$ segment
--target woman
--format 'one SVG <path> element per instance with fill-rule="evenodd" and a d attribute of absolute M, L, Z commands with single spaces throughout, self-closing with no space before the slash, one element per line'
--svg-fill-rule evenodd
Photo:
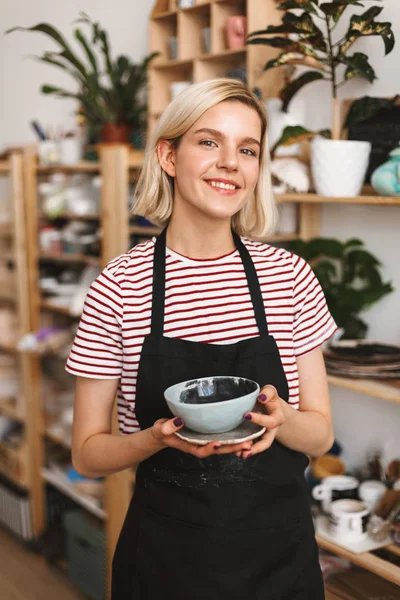
<path fill-rule="evenodd" d="M 112 600 L 172 598 L 179 600 L 321 600 L 324 594 L 304 474 L 309 456 L 323 455 L 331 446 L 333 439 L 328 389 L 320 345 L 336 330 L 321 289 L 309 266 L 296 255 L 246 238 L 265 235 L 274 226 L 275 212 L 268 171 L 265 112 L 260 102 L 238 80 L 218 79 L 192 85 L 166 108 L 147 147 L 143 170 L 139 181 L 136 212 L 165 227 L 160 236 L 138 246 L 111 262 L 91 287 L 67 369 L 78 376 L 74 414 L 72 457 L 76 469 L 88 477 L 98 477 L 137 465 L 137 484 L 113 558 Z M 221 374 L 236 375 L 256 380 L 262 389 L 256 407 L 245 418 L 266 427 L 266 433 L 256 440 L 224 446 L 214 440 L 201 448 L 174 435 L 184 424 L 170 414 L 162 393 L 168 386 L 188 379 Z M 121 436 L 111 436 L 111 408 L 117 391 Z"/>

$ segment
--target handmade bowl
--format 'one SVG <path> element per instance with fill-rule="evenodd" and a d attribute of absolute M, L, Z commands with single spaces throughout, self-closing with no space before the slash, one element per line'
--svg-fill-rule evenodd
<path fill-rule="evenodd" d="M 164 395 L 169 408 L 173 415 L 181 417 L 186 427 L 200 433 L 221 433 L 229 431 L 240 425 L 244 418 L 245 413 L 252 410 L 256 402 L 260 389 L 259 385 L 253 380 L 230 376 L 216 376 L 181 382 L 166 389 Z"/>

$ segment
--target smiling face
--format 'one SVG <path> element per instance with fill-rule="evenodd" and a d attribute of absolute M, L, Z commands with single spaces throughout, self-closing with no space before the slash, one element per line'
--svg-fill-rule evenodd
<path fill-rule="evenodd" d="M 193 216 L 199 213 L 204 217 L 208 217 L 229 222 L 234 214 L 238 212 L 252 196 L 258 179 L 261 136 L 261 122 L 259 116 L 255 110 L 238 101 L 224 101 L 207 110 L 182 137 L 177 149 L 171 151 L 167 142 L 160 142 L 160 161 L 163 168 L 174 180 L 175 187 L 173 214 L 182 211 Z"/>

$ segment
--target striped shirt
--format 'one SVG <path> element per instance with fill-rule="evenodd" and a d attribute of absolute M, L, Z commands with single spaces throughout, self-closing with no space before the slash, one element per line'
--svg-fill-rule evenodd
<path fill-rule="evenodd" d="M 66 366 L 67 371 L 78 376 L 99 379 L 119 378 L 118 397 L 118 414 L 121 434 L 127 434 L 140 430 L 135 413 L 135 398 L 137 374 L 143 341 L 150 332 L 152 296 L 153 260 L 156 237 L 136 246 L 128 252 L 111 261 L 90 287 L 76 335 Z M 190 259 L 167 248 L 164 336 L 205 343 L 228 344 L 259 335 L 244 269 L 238 250 L 216 259 Z M 296 357 L 306 353 L 319 346 L 334 333 L 336 326 L 328 310 L 322 289 L 310 267 L 303 259 L 285 250 L 241 237 L 255 265 L 260 284 L 270 333 L 276 340 L 289 387 L 289 404 L 295 408 L 299 408 L 299 383 Z"/>

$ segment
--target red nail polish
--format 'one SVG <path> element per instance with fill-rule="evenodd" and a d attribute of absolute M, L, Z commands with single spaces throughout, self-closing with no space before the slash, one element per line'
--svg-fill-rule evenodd
<path fill-rule="evenodd" d="M 222 444 L 218 443 L 214 445 L 214 449 L 218 449 L 222 446 L 220 445 Z"/>
<path fill-rule="evenodd" d="M 247 459 L 251 457 L 253 455 L 251 453 L 247 455 L 246 458 Z"/>
<path fill-rule="evenodd" d="M 247 420 L 252 420 L 252 415 L 248 413 L 247 413 L 244 418 Z"/>
<path fill-rule="evenodd" d="M 262 394 L 259 396 L 259 400 L 262 402 L 266 402 L 267 398 L 264 394 Z"/>
<path fill-rule="evenodd" d="M 183 420 L 179 417 L 177 417 L 173 422 L 176 427 L 180 427 L 183 423 Z"/>

